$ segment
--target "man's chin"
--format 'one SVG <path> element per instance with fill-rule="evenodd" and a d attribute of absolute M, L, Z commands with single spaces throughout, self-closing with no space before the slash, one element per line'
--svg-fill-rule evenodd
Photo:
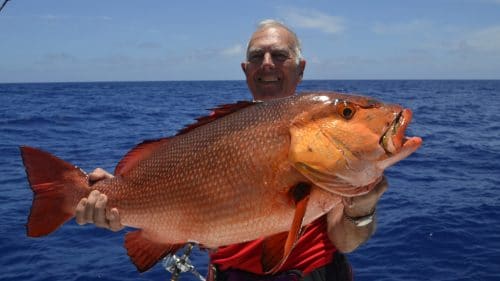
<path fill-rule="evenodd" d="M 282 92 L 272 92 L 262 93 L 261 91 L 261 94 L 253 98 L 257 101 L 264 101 L 278 98 L 282 98 L 288 96 Z"/>
<path fill-rule="evenodd" d="M 258 83 L 257 88 L 259 91 L 260 92 L 266 95 L 279 95 L 283 90 L 281 83 L 275 82 L 260 82 L 262 83 Z"/>

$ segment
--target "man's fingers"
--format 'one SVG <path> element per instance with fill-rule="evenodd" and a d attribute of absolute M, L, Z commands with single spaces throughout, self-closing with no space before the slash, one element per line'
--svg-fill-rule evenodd
<path fill-rule="evenodd" d="M 351 216 L 354 216 L 351 214 L 357 214 L 361 215 L 366 214 L 373 211 L 378 202 L 383 194 L 388 188 L 388 182 L 384 176 L 376 186 L 369 193 L 359 196 L 348 198 L 343 198 L 343 203 L 347 208 Z"/>
<path fill-rule="evenodd" d="M 93 190 L 87 198 L 83 198 L 78 204 L 75 210 L 75 218 L 76 222 L 80 225 L 84 225 L 88 223 L 92 223 L 99 227 L 109 229 L 113 231 L 118 231 L 124 228 L 120 221 L 120 216 L 118 210 L 114 208 L 106 212 L 107 200 L 107 196 L 103 194 L 96 190 Z"/>
<path fill-rule="evenodd" d="M 109 228 L 109 225 L 106 219 L 106 212 L 107 196 L 103 194 L 100 194 L 96 202 L 94 211 L 93 216 L 93 220 L 96 226 L 104 228 Z"/>
<path fill-rule="evenodd" d="M 80 225 L 83 225 L 87 223 L 87 221 L 85 215 L 85 210 L 87 202 L 87 198 L 82 198 L 84 199 L 81 199 L 77 206 L 75 210 L 75 218 L 76 222 Z"/>
<path fill-rule="evenodd" d="M 383 193 L 387 190 L 388 186 L 388 182 L 385 176 L 383 176 L 382 180 L 376 185 L 374 189 L 379 198 L 381 197 Z"/>
<path fill-rule="evenodd" d="M 94 190 L 89 194 L 85 208 L 85 216 L 84 216 L 87 223 L 94 223 L 94 215 L 95 205 L 100 195 L 100 192 L 96 190 Z"/>
<path fill-rule="evenodd" d="M 120 216 L 118 210 L 115 208 L 114 208 L 110 210 L 107 217 L 109 224 L 109 228 L 113 231 L 118 231 L 124 228 L 120 221 Z"/>
<path fill-rule="evenodd" d="M 88 174 L 90 183 L 92 184 L 98 181 L 106 179 L 113 178 L 113 175 L 109 173 L 103 169 L 99 168 L 96 168 L 95 170 Z"/>

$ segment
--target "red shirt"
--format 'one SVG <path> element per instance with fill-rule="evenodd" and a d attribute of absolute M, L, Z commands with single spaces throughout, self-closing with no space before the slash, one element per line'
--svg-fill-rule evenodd
<path fill-rule="evenodd" d="M 334 246 L 330 241 L 327 234 L 327 225 L 326 216 L 322 216 L 307 226 L 304 232 L 297 242 L 285 263 L 279 270 L 281 272 L 294 269 L 300 270 L 305 274 L 309 273 L 315 269 L 323 266 L 332 262 L 333 254 L 336 250 Z M 258 274 L 264 274 L 261 262 L 261 258 L 263 246 L 262 245 L 264 238 L 252 241 L 219 248 L 215 253 L 211 254 L 211 263 L 217 266 L 220 270 L 237 269 Z"/>

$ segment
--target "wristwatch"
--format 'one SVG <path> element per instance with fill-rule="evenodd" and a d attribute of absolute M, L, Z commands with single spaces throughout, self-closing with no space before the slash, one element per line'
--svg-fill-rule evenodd
<path fill-rule="evenodd" d="M 373 222 L 375 216 L 375 212 L 376 210 L 374 207 L 373 211 L 368 214 L 368 215 L 356 217 L 352 217 L 346 214 L 345 210 L 343 214 L 343 215 L 345 218 L 356 226 L 358 227 L 362 227 L 367 225 Z"/>

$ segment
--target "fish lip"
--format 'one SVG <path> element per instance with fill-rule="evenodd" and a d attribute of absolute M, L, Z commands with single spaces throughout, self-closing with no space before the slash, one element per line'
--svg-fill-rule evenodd
<path fill-rule="evenodd" d="M 411 121 L 412 117 L 412 111 L 409 109 L 404 109 L 400 111 L 386 131 L 381 137 L 379 143 L 383 148 L 388 155 L 393 155 L 400 151 L 404 144 L 409 138 L 405 136 L 406 129 Z"/>

